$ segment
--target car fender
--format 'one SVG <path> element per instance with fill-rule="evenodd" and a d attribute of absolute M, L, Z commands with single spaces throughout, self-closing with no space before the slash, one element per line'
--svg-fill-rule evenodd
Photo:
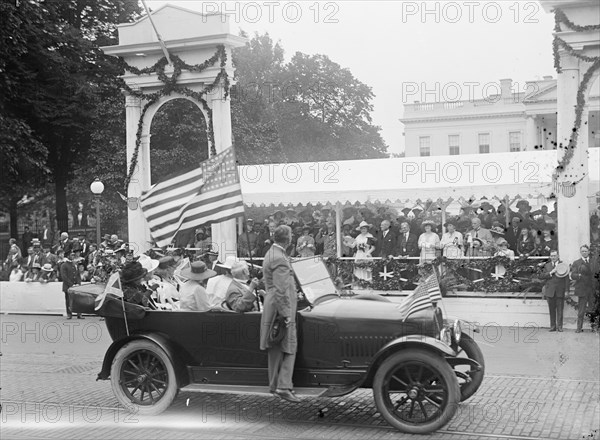
<path fill-rule="evenodd" d="M 96 380 L 108 380 L 110 377 L 110 373 L 113 360 L 119 350 L 128 343 L 135 340 L 149 340 L 161 348 L 166 354 L 172 364 L 176 374 L 177 378 L 178 387 L 181 388 L 189 383 L 186 367 L 186 361 L 181 354 L 182 350 L 177 350 L 174 343 L 164 334 L 152 332 L 140 332 L 115 341 L 111 345 L 108 349 L 104 357 L 102 368 Z"/>
<path fill-rule="evenodd" d="M 433 337 L 416 334 L 408 335 L 395 339 L 384 346 L 376 353 L 366 375 L 366 381 L 371 382 L 379 365 L 391 354 L 396 352 L 400 349 L 407 348 L 418 348 L 437 353 L 443 357 L 450 356 L 456 356 L 457 353 L 449 346 L 443 342 Z"/>

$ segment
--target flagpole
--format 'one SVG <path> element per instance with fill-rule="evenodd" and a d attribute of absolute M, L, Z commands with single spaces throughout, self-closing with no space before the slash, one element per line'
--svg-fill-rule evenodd
<path fill-rule="evenodd" d="M 128 325 L 125 308 L 124 303 L 124 295 L 122 298 L 121 296 L 122 304 L 123 313 L 125 324 L 127 336 L 129 336 L 130 335 L 128 327 Z"/>
<path fill-rule="evenodd" d="M 173 65 L 172 64 L 168 51 L 164 42 L 163 41 L 153 20 L 149 9 L 145 1 L 146 0 L 141 0 L 143 5 L 145 9 L 150 22 L 156 34 L 159 43 L 167 61 L 169 65 Z"/>

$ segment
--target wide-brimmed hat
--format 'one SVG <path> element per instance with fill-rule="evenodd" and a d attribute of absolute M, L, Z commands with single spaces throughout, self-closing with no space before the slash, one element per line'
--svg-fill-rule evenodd
<path fill-rule="evenodd" d="M 124 283 L 128 283 L 136 281 L 142 278 L 146 275 L 148 271 L 137 261 L 133 261 L 126 264 L 121 271 L 121 281 Z"/>
<path fill-rule="evenodd" d="M 365 227 L 370 228 L 372 227 L 372 224 L 370 224 L 363 220 L 356 229 L 358 232 L 361 228 Z"/>
<path fill-rule="evenodd" d="M 563 278 L 569 275 L 569 265 L 563 262 L 559 262 L 556 266 L 556 271 L 555 273 L 557 277 Z"/>
<path fill-rule="evenodd" d="M 437 226 L 435 222 L 431 220 L 426 220 L 421 223 L 421 228 L 424 229 L 427 225 L 431 226 L 432 229 L 436 228 L 436 226 Z"/>
<path fill-rule="evenodd" d="M 480 239 L 475 237 L 474 239 L 473 237 L 473 243 L 477 242 L 475 241 L 479 242 L 480 245 L 483 246 L 483 241 Z"/>
<path fill-rule="evenodd" d="M 444 222 L 444 227 L 446 227 L 450 224 L 454 226 L 456 229 L 457 224 L 457 220 L 453 219 L 449 219 L 451 220 L 447 220 L 445 224 Z"/>
<path fill-rule="evenodd" d="M 226 257 L 225 262 L 221 263 L 217 263 L 216 266 L 218 266 L 222 268 L 229 269 L 229 271 L 238 260 L 235 256 L 230 255 Z"/>
<path fill-rule="evenodd" d="M 499 235 L 503 235 L 505 234 L 504 229 L 500 226 L 493 226 L 490 230 L 491 232 Z"/>
<path fill-rule="evenodd" d="M 46 263 L 42 266 L 41 270 L 47 272 L 52 272 L 53 270 L 53 268 L 51 264 L 50 263 Z"/>
<path fill-rule="evenodd" d="M 166 268 L 175 266 L 177 264 L 176 263 L 175 259 L 171 256 L 166 256 L 161 258 L 157 261 L 159 262 L 158 268 L 162 269 L 166 269 Z"/>
<path fill-rule="evenodd" d="M 154 270 L 158 267 L 160 263 L 159 260 L 153 259 L 148 256 L 148 255 L 143 254 L 139 256 L 138 262 L 149 272 L 155 271 Z"/>
<path fill-rule="evenodd" d="M 181 276 L 191 280 L 199 281 L 210 278 L 217 274 L 214 270 L 209 269 L 205 263 L 201 261 L 197 261 L 190 264 L 190 267 L 185 269 L 181 271 Z"/>
<path fill-rule="evenodd" d="M 212 247 L 208 246 L 205 251 L 204 254 L 207 256 L 218 256 L 219 254 L 220 253 L 212 249 Z"/>

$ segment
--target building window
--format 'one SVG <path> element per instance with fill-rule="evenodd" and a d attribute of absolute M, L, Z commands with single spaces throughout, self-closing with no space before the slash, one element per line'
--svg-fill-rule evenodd
<path fill-rule="evenodd" d="M 481 133 L 478 135 L 479 141 L 479 153 L 482 154 L 490 153 L 490 134 L 488 133 Z"/>
<path fill-rule="evenodd" d="M 448 138 L 449 150 L 449 154 L 452 155 L 459 155 L 460 153 L 459 139 L 459 135 L 449 135 Z"/>
<path fill-rule="evenodd" d="M 509 142 L 510 152 L 516 152 L 521 151 L 521 132 L 509 132 Z"/>
<path fill-rule="evenodd" d="M 422 136 L 424 137 L 419 137 L 419 146 L 420 156 L 429 156 L 431 155 L 430 146 L 430 137 L 428 136 Z"/>

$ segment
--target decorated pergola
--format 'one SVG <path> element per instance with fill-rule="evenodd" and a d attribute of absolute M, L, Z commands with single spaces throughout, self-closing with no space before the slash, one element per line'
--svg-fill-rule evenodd
<path fill-rule="evenodd" d="M 557 140 L 558 162 L 553 177 L 556 188 L 559 213 L 566 213 L 575 222 L 559 222 L 558 229 L 560 255 L 567 261 L 573 261 L 579 257 L 579 245 L 589 242 L 589 208 L 588 199 L 595 196 L 589 190 L 590 172 L 595 171 L 589 161 L 588 140 L 582 133 L 587 133 L 588 110 L 586 103 L 592 87 L 599 88 L 600 58 L 600 3 L 596 0 L 542 0 L 541 3 L 546 11 L 554 14 L 556 23 L 554 31 L 554 49 L 555 67 L 558 72 L 558 131 Z"/>
<path fill-rule="evenodd" d="M 142 253 L 151 247 L 152 240 L 147 222 L 139 206 L 139 197 L 151 187 L 150 161 L 150 127 L 154 116 L 163 104 L 171 100 L 181 98 L 195 103 L 202 113 L 206 122 L 209 155 L 214 155 L 232 146 L 232 137 L 229 90 L 233 82 L 232 48 L 244 45 L 246 40 L 231 33 L 228 16 L 217 14 L 206 15 L 173 5 L 166 4 L 135 22 L 118 25 L 119 45 L 102 48 L 105 53 L 120 58 L 126 73 L 122 77 L 125 84 L 128 175 L 125 184 L 128 197 L 128 226 L 130 247 L 137 253 Z M 235 252 L 235 219 L 212 225 L 213 236 L 220 245 L 221 253 Z"/>

